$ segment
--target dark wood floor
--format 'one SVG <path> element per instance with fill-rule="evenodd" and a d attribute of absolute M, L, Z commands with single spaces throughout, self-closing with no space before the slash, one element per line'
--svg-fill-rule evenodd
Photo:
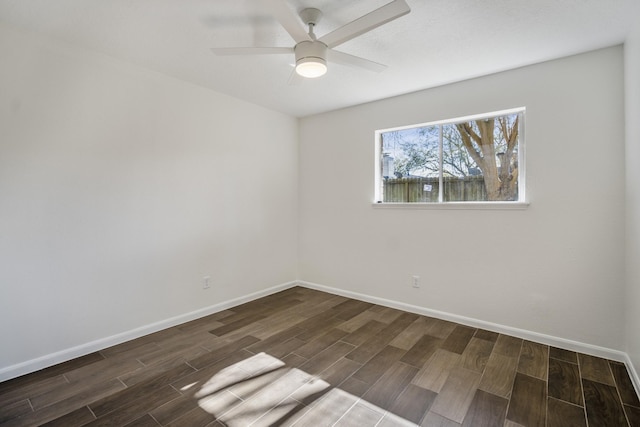
<path fill-rule="evenodd" d="M 466 326 L 298 287 L 0 384 L 0 426 L 165 426 L 255 426 L 278 425 L 313 426 L 504 426 L 509 427 L 640 426 L 640 402 L 623 364 Z"/>

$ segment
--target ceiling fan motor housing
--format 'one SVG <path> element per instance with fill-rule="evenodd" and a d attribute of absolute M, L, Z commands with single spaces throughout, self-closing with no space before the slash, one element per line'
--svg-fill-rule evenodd
<path fill-rule="evenodd" d="M 327 45 L 317 40 L 303 41 L 297 44 L 294 49 L 296 61 L 296 72 L 306 77 L 318 77 L 326 73 L 326 65 Z"/>

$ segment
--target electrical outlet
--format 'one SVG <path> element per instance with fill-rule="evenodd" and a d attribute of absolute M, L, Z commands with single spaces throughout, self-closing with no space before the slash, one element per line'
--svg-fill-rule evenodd
<path fill-rule="evenodd" d="M 416 275 L 413 275 L 412 278 L 412 287 L 415 288 L 420 288 L 420 276 Z"/>
<path fill-rule="evenodd" d="M 202 285 L 203 283 L 203 289 L 209 289 L 210 287 L 210 283 L 211 277 L 209 276 L 205 276 L 204 275 Z"/>

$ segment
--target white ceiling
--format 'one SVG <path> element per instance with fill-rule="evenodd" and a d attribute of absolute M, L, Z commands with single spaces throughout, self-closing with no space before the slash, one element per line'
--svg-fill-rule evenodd
<path fill-rule="evenodd" d="M 0 20 L 12 26 L 125 60 L 232 96 L 299 117 L 349 106 L 599 48 L 622 43 L 632 25 L 640 25 L 638 0 L 407 0 L 411 13 L 339 46 L 338 50 L 388 65 L 388 69 L 380 74 L 330 63 L 328 75 L 296 85 L 288 84 L 293 57 L 285 55 L 243 57 L 215 56 L 210 47 L 267 46 L 293 46 L 294 42 L 275 19 L 262 8 L 260 0 L 0 0 Z M 318 7 L 325 14 L 314 31 L 320 36 L 389 2 L 391 0 L 285 0 L 295 12 L 307 7 Z"/>

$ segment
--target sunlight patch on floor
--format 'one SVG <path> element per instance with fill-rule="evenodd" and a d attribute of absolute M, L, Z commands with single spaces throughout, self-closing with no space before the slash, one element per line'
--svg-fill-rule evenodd
<path fill-rule="evenodd" d="M 259 353 L 226 368 L 212 376 L 194 395 L 201 409 L 214 416 L 221 422 L 230 427 L 265 426 L 274 424 L 304 426 L 332 425 L 341 426 L 358 426 L 391 425 L 404 426 L 415 425 L 360 398 L 337 388 L 332 388 L 330 384 L 297 368 L 286 367 L 285 363 L 278 359 L 265 353 Z M 305 405 L 300 403 L 315 395 L 320 396 Z"/>

